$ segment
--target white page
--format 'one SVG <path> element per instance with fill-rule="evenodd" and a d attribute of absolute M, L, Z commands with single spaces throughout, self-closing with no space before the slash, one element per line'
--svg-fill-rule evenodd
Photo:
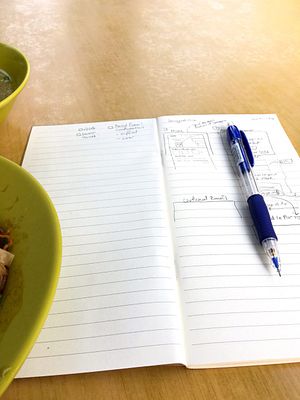
<path fill-rule="evenodd" d="M 170 239 L 156 121 L 151 119 L 85 124 L 36 127 L 32 130 L 23 165 L 30 172 L 40 181 L 50 195 L 58 212 L 63 235 L 63 255 L 61 273 L 53 305 L 42 332 L 20 372 L 18 377 L 61 374 L 183 362 L 182 333 L 178 310 L 173 253 Z"/>
<path fill-rule="evenodd" d="M 247 364 L 294 360 L 300 360 L 300 211 L 299 207 L 300 185 L 299 159 L 275 115 L 208 115 L 210 116 L 165 117 L 158 119 L 165 155 L 166 179 L 169 183 L 170 207 L 174 221 L 174 233 L 177 249 L 177 265 L 181 283 L 181 295 L 185 319 L 185 331 L 188 356 L 187 364 L 191 367 Z M 254 170 L 260 192 L 265 196 L 279 241 L 282 263 L 282 279 L 270 266 L 257 239 L 247 205 L 232 166 L 226 141 L 220 132 L 229 123 L 233 123 L 245 131 L 252 147 L 256 163 Z"/>

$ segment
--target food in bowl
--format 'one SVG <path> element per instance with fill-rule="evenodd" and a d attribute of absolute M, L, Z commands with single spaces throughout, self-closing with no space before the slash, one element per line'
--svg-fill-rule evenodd
<path fill-rule="evenodd" d="M 9 268 L 14 257 L 12 253 L 8 251 L 12 245 L 12 240 L 11 235 L 9 230 L 4 229 L 0 227 L 0 300 L 6 284 L 8 276 Z"/>
<path fill-rule="evenodd" d="M 0 156 L 0 227 L 10 231 L 13 245 L 7 250 L 15 255 L 11 265 L 0 304 L 0 397 L 13 379 L 28 355 L 43 325 L 49 311 L 55 292 L 60 269 L 61 255 L 61 233 L 57 214 L 49 197 L 38 181 L 23 168 Z"/>
<path fill-rule="evenodd" d="M 0 123 L 5 120 L 17 97 L 24 87 L 28 80 L 30 72 L 30 66 L 26 57 L 19 50 L 0 42 L 0 72 L 1 70 L 0 79 Z"/>
<path fill-rule="evenodd" d="M 0 101 L 3 100 L 11 94 L 14 90 L 13 80 L 12 79 L 7 72 L 2 69 L 0 69 Z"/>

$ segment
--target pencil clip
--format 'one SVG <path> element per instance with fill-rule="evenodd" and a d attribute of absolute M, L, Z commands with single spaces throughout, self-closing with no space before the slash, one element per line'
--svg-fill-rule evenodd
<path fill-rule="evenodd" d="M 241 137 L 243 145 L 245 151 L 249 162 L 252 168 L 254 165 L 254 159 L 252 151 L 250 145 L 246 136 L 244 132 L 245 131 L 240 130 Z"/>

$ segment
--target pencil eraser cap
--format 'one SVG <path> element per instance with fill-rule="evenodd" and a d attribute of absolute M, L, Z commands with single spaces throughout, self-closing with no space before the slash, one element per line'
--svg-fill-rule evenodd
<path fill-rule="evenodd" d="M 234 125 L 231 125 L 227 127 L 227 138 L 229 146 L 232 142 L 233 142 L 237 140 L 242 140 L 241 134 L 239 129 Z"/>

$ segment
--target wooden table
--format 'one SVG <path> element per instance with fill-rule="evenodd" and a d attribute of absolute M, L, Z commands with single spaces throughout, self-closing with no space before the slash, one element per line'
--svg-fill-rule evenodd
<path fill-rule="evenodd" d="M 293 144 L 300 154 L 300 94 L 300 6 L 298 0 L 251 0 L 247 1 L 227 0 L 32 0 L 5 1 L 0 2 L 0 40 L 20 48 L 30 59 L 32 70 L 29 83 L 18 99 L 8 118 L 0 127 L 0 154 L 20 163 L 31 126 L 37 124 L 50 124 L 139 118 L 170 114 L 245 113 L 277 113 Z M 3 400 L 68 399 L 174 399 L 248 399 L 300 399 L 300 364 L 280 365 L 204 370 L 189 370 L 180 366 L 158 367 L 53 377 L 15 380 L 4 395 Z"/>

